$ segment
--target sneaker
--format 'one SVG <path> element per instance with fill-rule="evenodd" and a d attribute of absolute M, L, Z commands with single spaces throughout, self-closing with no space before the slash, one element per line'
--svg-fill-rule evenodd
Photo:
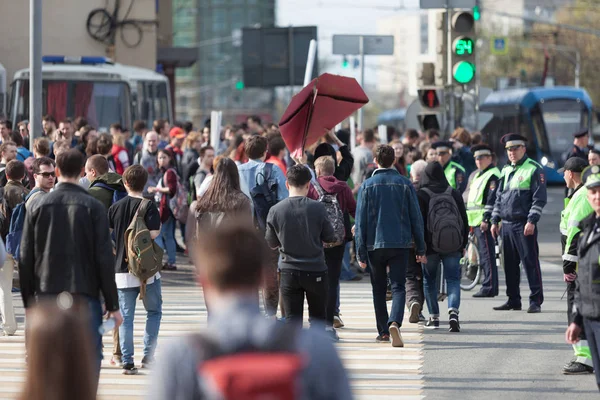
<path fill-rule="evenodd" d="M 419 314 L 419 322 L 426 322 L 427 320 L 421 311 Z"/>
<path fill-rule="evenodd" d="M 404 345 L 400 331 L 400 327 L 399 326 L 396 322 L 393 322 L 389 327 L 390 335 L 393 348 L 394 347 L 404 347 Z"/>
<path fill-rule="evenodd" d="M 154 363 L 154 358 L 146 356 L 144 356 L 141 362 L 141 368 L 143 369 L 147 369 L 151 368 Z"/>
<path fill-rule="evenodd" d="M 169 271 L 173 271 L 177 270 L 177 266 L 173 263 L 174 264 L 165 263 L 162 269 L 165 270 Z"/>
<path fill-rule="evenodd" d="M 115 366 L 121 367 L 123 366 L 121 358 L 117 356 L 113 356 L 110 361 L 110 365 Z"/>
<path fill-rule="evenodd" d="M 451 311 L 449 314 L 449 332 L 460 332 L 460 328 L 458 314 L 456 311 Z"/>
<path fill-rule="evenodd" d="M 337 329 L 342 328 L 346 325 L 344 323 L 340 316 L 342 314 L 338 314 L 333 316 L 333 327 Z"/>
<path fill-rule="evenodd" d="M 333 327 L 327 327 L 326 330 L 326 334 L 335 342 L 339 342 L 340 339 L 336 331 Z"/>
<path fill-rule="evenodd" d="M 430 317 L 428 321 L 425 323 L 425 327 L 429 329 L 439 329 L 440 324 L 439 319 L 440 318 L 434 317 Z"/>
<path fill-rule="evenodd" d="M 574 361 L 564 367 L 563 370 L 563 374 L 568 375 L 579 375 L 590 374 L 594 373 L 594 368 L 579 362 Z"/>
<path fill-rule="evenodd" d="M 376 342 L 382 343 L 384 342 L 389 343 L 390 341 L 390 335 L 388 334 L 382 334 L 384 335 L 380 335 L 376 338 Z"/>
<path fill-rule="evenodd" d="M 409 322 L 412 323 L 418 323 L 419 321 L 419 316 L 421 312 L 421 306 L 418 302 L 414 302 L 410 304 L 409 309 L 410 314 L 409 318 Z"/>
<path fill-rule="evenodd" d="M 124 364 L 122 368 L 122 374 L 125 375 L 134 375 L 138 374 L 138 370 L 133 363 L 129 363 L 131 364 Z"/>
<path fill-rule="evenodd" d="M 349 280 L 352 281 L 360 281 L 364 278 L 363 277 L 359 275 L 355 275 Z"/>

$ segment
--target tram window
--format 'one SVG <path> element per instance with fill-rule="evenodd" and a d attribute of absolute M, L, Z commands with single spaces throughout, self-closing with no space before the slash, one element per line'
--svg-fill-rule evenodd
<path fill-rule="evenodd" d="M 563 152 L 572 142 L 572 134 L 586 126 L 587 128 L 587 110 L 585 110 L 583 103 L 579 103 L 574 100 L 551 100 L 540 104 L 543 120 L 546 130 L 549 144 L 551 148 L 562 149 Z"/>

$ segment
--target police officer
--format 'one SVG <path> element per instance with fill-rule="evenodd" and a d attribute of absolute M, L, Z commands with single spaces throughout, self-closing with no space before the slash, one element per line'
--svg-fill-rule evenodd
<path fill-rule="evenodd" d="M 589 142 L 589 132 L 587 128 L 574 133 L 573 136 L 574 138 L 573 147 L 563 154 L 563 162 L 566 162 L 569 158 L 576 157 L 587 159 L 589 150 L 588 146 Z"/>
<path fill-rule="evenodd" d="M 536 225 L 541 216 L 542 210 L 547 201 L 546 182 L 542 167 L 536 162 L 526 156 L 526 138 L 517 134 L 507 134 L 501 138 L 501 142 L 506 148 L 510 163 L 503 168 L 491 221 L 492 225 L 491 232 L 495 239 L 501 232 L 504 249 L 504 259 L 508 301 L 493 310 L 521 310 L 522 306 L 519 286 L 520 282 L 520 262 L 522 264 L 527 276 L 531 292 L 529 299 L 528 313 L 540 313 L 543 300 L 543 293 Z M 502 221 L 501 231 L 498 225 Z"/>
<path fill-rule="evenodd" d="M 600 298 L 600 166 L 592 166 L 583 172 L 583 180 L 587 189 L 587 198 L 594 212 L 590 216 L 583 220 L 580 226 L 582 230 L 581 236 L 578 242 L 578 267 L 575 291 L 575 300 L 573 321 L 569 326 L 566 332 L 566 341 L 571 344 L 580 343 L 580 336 L 584 326 L 593 363 L 598 387 L 600 388 Z"/>
<path fill-rule="evenodd" d="M 481 290 L 472 297 L 494 297 L 498 295 L 499 288 L 498 279 L 498 272 L 495 257 L 495 243 L 490 231 L 489 225 L 496 197 L 496 191 L 501 174 L 499 169 L 494 165 L 492 150 L 488 145 L 482 144 L 471 148 L 477 168 L 473 173 L 469 180 L 467 211 L 469 226 L 473 228 L 476 235 L 480 261 L 484 274 L 484 278 Z"/>
<path fill-rule="evenodd" d="M 452 142 L 441 141 L 432 144 L 431 148 L 435 149 L 437 153 L 437 161 L 443 166 L 445 176 L 450 186 L 458 191 L 462 194 L 465 190 L 467 185 L 467 180 L 464 168 L 459 164 L 451 160 L 452 154 Z"/>
<path fill-rule="evenodd" d="M 564 166 L 559 172 L 563 173 L 567 188 L 574 192 L 565 200 L 565 208 L 561 214 L 560 224 L 564 280 L 567 284 L 567 313 L 569 326 L 573 321 L 573 307 L 578 256 L 577 255 L 577 244 L 580 233 L 579 225 L 583 220 L 591 215 L 593 211 L 587 199 L 587 191 L 582 182 L 582 173 L 587 166 L 587 161 L 578 157 L 572 157 L 567 160 Z M 582 329 L 579 342 L 574 347 L 574 359 L 563 368 L 563 373 L 568 375 L 593 373 L 593 365 L 584 330 Z"/>

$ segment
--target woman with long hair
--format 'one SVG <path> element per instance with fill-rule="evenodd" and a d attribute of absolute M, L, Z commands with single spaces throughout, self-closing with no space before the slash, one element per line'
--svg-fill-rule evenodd
<path fill-rule="evenodd" d="M 166 250 L 168 258 L 168 262 L 162 268 L 166 270 L 176 270 L 176 243 L 174 234 L 176 221 L 174 216 L 169 206 L 169 200 L 177 195 L 177 182 L 178 178 L 175 168 L 173 153 L 169 150 L 165 149 L 160 149 L 157 154 L 157 162 L 161 177 L 156 187 L 152 186 L 148 188 L 148 192 L 155 195 L 155 200 L 159 205 L 159 212 L 161 220 L 161 230 L 159 235 L 155 241 L 160 247 Z"/>
<path fill-rule="evenodd" d="M 214 174 L 207 190 L 199 200 L 196 209 L 197 219 L 201 227 L 206 216 L 216 217 L 220 220 L 224 217 L 230 218 L 232 215 L 251 216 L 251 204 L 250 200 L 241 190 L 239 173 L 235 162 L 228 158 L 222 158 L 216 163 Z"/>
<path fill-rule="evenodd" d="M 393 165 L 400 174 L 405 177 L 408 177 L 409 175 L 404 155 L 404 146 L 401 141 L 397 139 L 392 141 L 389 145 L 394 149 L 395 155 L 395 161 Z"/>
<path fill-rule="evenodd" d="M 60 400 L 67 399 L 90 400 L 96 399 L 97 380 L 89 322 L 86 307 L 80 307 L 78 303 L 73 303 L 73 299 L 70 294 L 64 293 L 51 299 L 44 300 L 28 311 L 27 320 L 27 375 L 23 390 L 18 400 Z"/>

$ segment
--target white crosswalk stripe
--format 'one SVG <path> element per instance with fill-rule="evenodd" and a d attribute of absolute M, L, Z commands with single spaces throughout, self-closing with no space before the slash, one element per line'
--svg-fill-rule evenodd
<path fill-rule="evenodd" d="M 341 311 L 345 327 L 337 330 L 341 339 L 337 347 L 349 375 L 355 398 L 373 400 L 399 399 L 404 400 L 424 398 L 422 369 L 423 361 L 423 338 L 421 326 L 409 323 L 407 313 L 401 330 L 405 348 L 394 348 L 389 344 L 375 343 L 377 335 L 370 284 L 366 282 L 342 283 L 341 296 Z M 199 330 L 206 324 L 206 310 L 201 292 L 194 284 L 192 274 L 188 271 L 167 272 L 163 276 L 163 312 L 157 354 L 160 355 L 160 343 L 165 340 Z M 25 378 L 25 360 L 23 318 L 20 296 L 15 293 L 14 298 L 20 323 L 16 336 L 0 337 L 0 399 L 15 399 L 20 391 Z M 99 389 L 99 399 L 142 399 L 145 394 L 149 372 L 141 369 L 138 376 L 123 376 L 119 368 L 110 365 L 112 346 L 112 334 L 108 333 L 104 339 L 105 347 Z M 145 315 L 142 303 L 138 301 L 134 326 L 135 360 L 139 367 L 143 346 L 143 334 Z"/>

